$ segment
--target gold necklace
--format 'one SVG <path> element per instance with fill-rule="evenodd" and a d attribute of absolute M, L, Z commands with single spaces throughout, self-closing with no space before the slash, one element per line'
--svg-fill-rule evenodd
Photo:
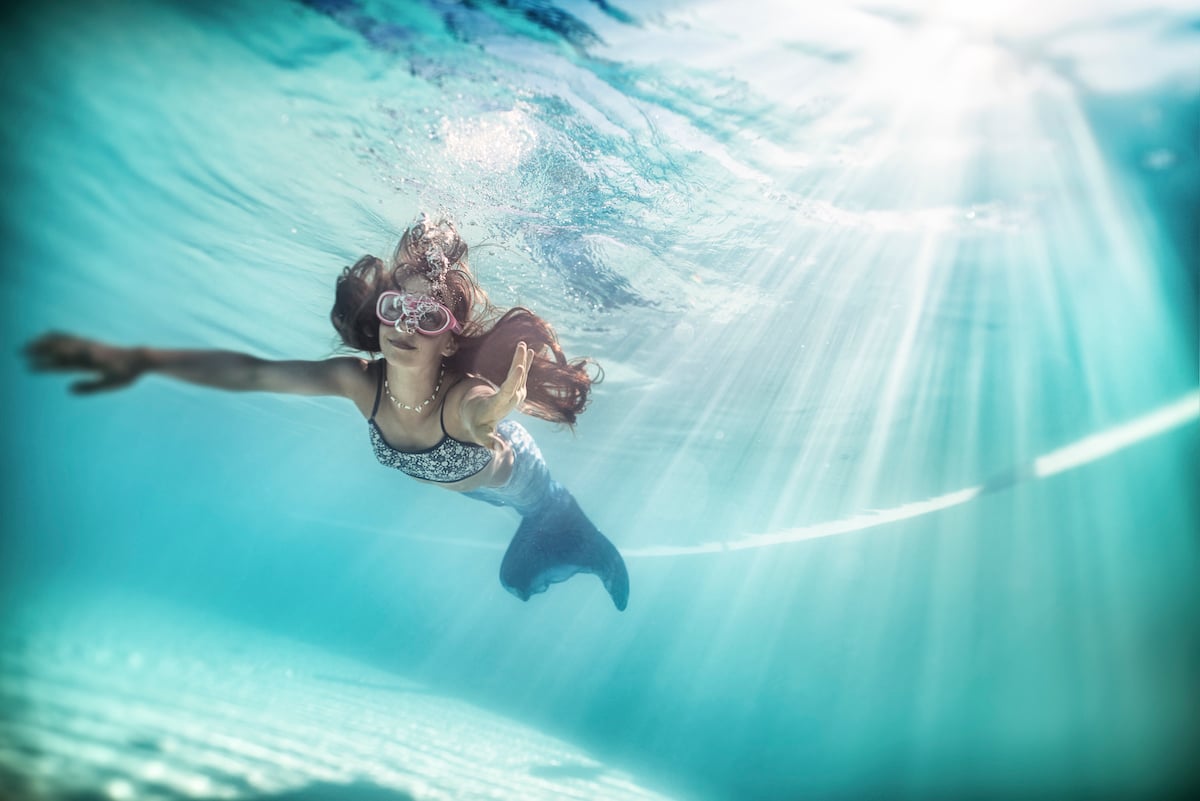
<path fill-rule="evenodd" d="M 435 400 L 440 390 L 444 376 L 444 365 L 440 368 L 439 377 L 434 390 L 430 397 L 421 403 L 414 407 L 404 403 L 395 398 L 390 391 L 390 388 L 385 374 L 384 380 L 384 389 L 387 396 L 395 406 L 416 413 L 420 412 L 434 400 Z"/>

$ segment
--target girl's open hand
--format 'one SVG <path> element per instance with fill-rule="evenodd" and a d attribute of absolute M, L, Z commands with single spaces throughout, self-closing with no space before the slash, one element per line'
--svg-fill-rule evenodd
<path fill-rule="evenodd" d="M 110 346 L 96 341 L 61 333 L 54 332 L 42 336 L 26 345 L 24 352 L 31 368 L 36 371 L 55 371 L 59 372 L 84 371 L 98 374 L 90 379 L 77 381 L 71 385 L 71 391 L 80 394 L 117 389 L 129 385 L 141 375 L 145 366 L 135 349 Z"/>
<path fill-rule="evenodd" d="M 472 414 L 471 426 L 479 443 L 487 442 L 494 436 L 497 424 L 523 403 L 526 397 L 526 386 L 529 370 L 536 354 L 521 341 L 516 347 L 508 373 L 504 381 L 494 393 L 478 399 Z"/>

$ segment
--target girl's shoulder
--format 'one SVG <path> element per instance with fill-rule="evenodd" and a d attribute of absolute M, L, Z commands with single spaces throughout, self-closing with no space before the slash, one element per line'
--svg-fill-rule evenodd
<path fill-rule="evenodd" d="M 364 416 L 369 416 L 382 371 L 381 364 L 383 360 L 374 360 L 352 356 L 340 356 L 326 359 L 324 365 L 332 382 L 336 385 L 338 394 L 350 399 L 364 412 Z"/>
<path fill-rule="evenodd" d="M 382 360 L 375 360 L 352 356 L 337 356 L 325 360 L 326 367 L 339 383 L 349 389 L 356 388 L 376 381 L 381 371 Z"/>
<path fill-rule="evenodd" d="M 449 386 L 445 397 L 448 403 L 460 401 L 472 389 L 481 387 L 497 389 L 495 384 L 483 377 L 472 373 L 453 375 L 447 374 L 446 379 Z"/>

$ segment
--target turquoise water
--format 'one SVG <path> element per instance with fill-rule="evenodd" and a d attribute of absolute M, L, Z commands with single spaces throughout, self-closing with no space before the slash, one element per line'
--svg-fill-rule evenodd
<path fill-rule="evenodd" d="M 1185 796 L 1193 788 L 1200 647 L 1196 212 L 1200 195 L 1200 6 L 1190 2 L 1014 5 L 966 11 L 913 2 L 797 10 L 784 3 L 272 2 L 180 2 L 57 3 L 8 17 L 2 27 L 4 302 L 4 502 L 0 794 L 36 798 L 1036 798 Z M 617 614 L 594 578 L 576 578 L 523 605 L 500 588 L 496 565 L 518 521 L 509 513 L 407 481 L 373 461 L 363 420 L 343 401 L 216 393 L 151 377 L 129 391 L 79 400 L 56 378 L 27 374 L 18 345 L 52 327 L 126 344 L 235 348 L 274 358 L 322 358 L 335 352 L 327 317 L 336 273 L 365 252 L 385 254 L 420 209 L 451 213 L 473 247 L 473 266 L 497 304 L 526 303 L 556 324 L 569 355 L 593 355 L 606 372 L 575 434 L 528 420 L 554 472 L 629 559 L 630 608 Z"/>

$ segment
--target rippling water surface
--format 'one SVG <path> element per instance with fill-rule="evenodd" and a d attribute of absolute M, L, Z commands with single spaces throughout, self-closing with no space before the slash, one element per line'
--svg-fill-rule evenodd
<path fill-rule="evenodd" d="M 5 537 L 0 790 L 26 797 L 486 797 L 740 798 L 1134 797 L 1187 792 L 1200 721 L 1196 714 L 1198 369 L 1196 212 L 1200 202 L 1200 10 L 1194 2 L 1008 3 L 969 9 L 930 3 L 646 2 L 126 2 L 60 3 L 8 14 L 1 29 L 3 224 Z M 494 572 L 516 519 L 378 469 L 356 410 L 337 401 L 220 394 L 149 378 L 131 391 L 81 401 L 19 364 L 18 344 L 51 327 L 125 343 L 234 348 L 273 358 L 321 358 L 335 352 L 327 316 L 337 272 L 366 252 L 384 255 L 419 210 L 454 216 L 471 244 L 473 266 L 497 304 L 527 304 L 554 322 L 570 355 L 593 355 L 606 372 L 575 434 L 530 422 L 554 471 L 630 560 L 631 607 L 617 616 L 592 578 L 577 579 L 523 605 L 502 591 Z M 279 735 L 319 728 L 331 739 Z"/>

